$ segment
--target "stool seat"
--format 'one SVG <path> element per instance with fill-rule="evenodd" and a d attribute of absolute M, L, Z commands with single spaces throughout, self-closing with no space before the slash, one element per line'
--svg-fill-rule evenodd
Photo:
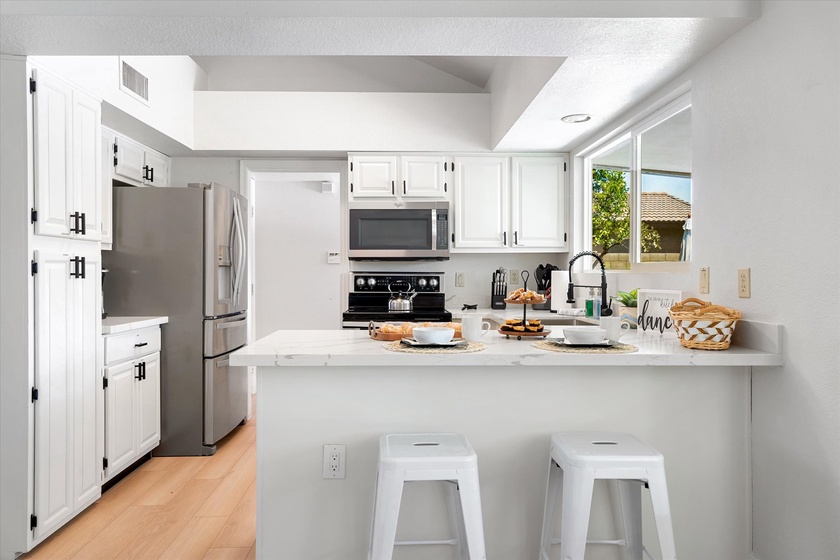
<path fill-rule="evenodd" d="M 604 468 L 613 466 L 620 467 L 645 467 L 660 468 L 664 466 L 664 459 L 661 453 L 630 434 L 619 432 L 569 432 L 553 434 L 551 439 L 552 447 L 552 457 L 563 460 L 566 464 L 583 468 Z"/>
<path fill-rule="evenodd" d="M 476 454 L 469 442 L 463 435 L 452 433 L 417 433 L 413 434 L 388 434 L 380 437 L 379 447 L 380 451 L 376 483 L 374 509 L 369 556 L 370 560 L 391 560 L 395 545 L 458 545 L 460 549 L 460 558 L 464 560 L 485 560 L 484 536 L 482 519 Z M 413 481 L 435 481 L 448 482 L 450 517 L 451 524 L 458 537 L 431 541 L 411 541 L 395 542 L 397 525 L 404 483 Z"/>
<path fill-rule="evenodd" d="M 587 543 L 612 544 L 624 546 L 629 560 L 641 560 L 643 552 L 647 552 L 642 542 L 641 489 L 643 485 L 649 487 L 652 508 L 656 522 L 662 558 L 672 560 L 676 558 L 672 523 L 665 476 L 663 455 L 631 434 L 620 432 L 564 432 L 552 434 L 549 467 L 540 552 L 540 560 L 550 560 L 549 550 L 552 544 L 560 544 L 560 557 L 564 560 L 583 560 Z M 594 482 L 597 478 L 618 480 L 619 499 L 625 534 L 623 539 L 587 541 L 587 535 Z M 558 503 L 561 509 L 561 539 L 553 539 L 552 534 Z"/>

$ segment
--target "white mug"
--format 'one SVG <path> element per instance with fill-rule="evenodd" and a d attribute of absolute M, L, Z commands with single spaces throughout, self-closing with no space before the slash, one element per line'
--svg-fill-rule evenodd
<path fill-rule="evenodd" d="M 625 332 L 631 328 L 628 322 L 622 321 L 620 317 L 600 317 L 600 327 L 606 331 L 606 339 L 614 341 L 618 341 Z"/>
<path fill-rule="evenodd" d="M 479 315 L 468 315 L 461 318 L 462 328 L 462 337 L 468 341 L 478 341 L 481 336 L 490 330 L 491 326 L 489 322 L 483 320 L 483 318 Z"/>

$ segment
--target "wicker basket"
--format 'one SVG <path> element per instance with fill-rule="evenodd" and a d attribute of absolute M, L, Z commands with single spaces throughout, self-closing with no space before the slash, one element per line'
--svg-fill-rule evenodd
<path fill-rule="evenodd" d="M 739 311 L 725 307 L 716 305 L 694 298 L 688 298 L 672 306 L 669 310 L 669 314 L 678 334 L 681 345 L 687 348 L 710 350 L 723 350 L 729 347 L 732 334 L 738 320 L 743 317 Z"/>

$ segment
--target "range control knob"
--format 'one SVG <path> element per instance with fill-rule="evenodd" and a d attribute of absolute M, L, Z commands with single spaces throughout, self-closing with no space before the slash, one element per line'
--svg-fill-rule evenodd
<path fill-rule="evenodd" d="M 427 284 L 427 280 L 425 278 L 421 278 L 417 280 L 417 283 L 418 287 L 423 288 L 425 288 Z"/>
<path fill-rule="evenodd" d="M 429 284 L 431 288 L 436 288 L 438 285 L 438 281 L 436 278 L 432 278 L 429 280 Z"/>
<path fill-rule="evenodd" d="M 360 288 L 364 287 L 365 283 L 365 279 L 362 277 L 357 277 L 355 281 L 355 283 L 356 287 Z"/>
<path fill-rule="evenodd" d="M 367 285 L 372 288 L 375 287 L 376 283 L 376 279 L 374 277 L 370 277 L 367 281 Z"/>

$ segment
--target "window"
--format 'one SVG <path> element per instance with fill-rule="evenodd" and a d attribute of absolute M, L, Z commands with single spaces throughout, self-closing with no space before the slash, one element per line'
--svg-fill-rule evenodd
<path fill-rule="evenodd" d="M 691 170 L 691 104 L 689 95 L 685 95 L 610 140 L 584 159 L 585 181 L 591 220 L 585 233 L 587 248 L 600 254 L 608 268 L 641 270 L 677 268 L 680 262 L 690 261 L 691 251 L 691 207 L 692 193 Z"/>

